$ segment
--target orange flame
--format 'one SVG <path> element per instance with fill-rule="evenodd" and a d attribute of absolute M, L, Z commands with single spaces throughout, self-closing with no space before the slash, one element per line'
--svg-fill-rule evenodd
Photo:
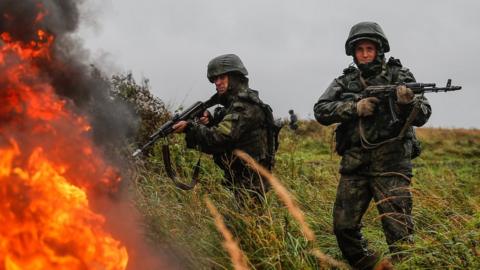
<path fill-rule="evenodd" d="M 44 78 L 35 60 L 51 60 L 51 46 L 56 38 L 42 30 L 38 30 L 36 40 L 27 43 L 13 40 L 9 33 L 0 33 L 0 213 L 0 270 L 35 269 L 104 269 L 119 270 L 126 269 L 128 261 L 127 249 L 104 230 L 105 218 L 91 210 L 88 194 L 97 189 L 111 190 L 118 186 L 120 180 L 117 171 L 100 158 L 101 154 L 94 146 L 90 137 L 91 127 L 86 118 L 71 111 L 69 102 L 58 97 L 48 79 Z M 47 13 L 39 13 L 36 20 L 41 20 Z"/>
<path fill-rule="evenodd" d="M 20 154 L 18 147 L 14 145 L 0 150 L 0 194 L 1 212 L 0 217 L 2 224 L 0 231 L 0 269 L 126 269 L 128 257 L 126 249 L 117 241 L 104 232 L 102 228 L 105 218 L 90 211 L 86 191 L 70 183 L 64 175 L 67 168 L 52 163 L 45 157 L 43 148 L 37 148 L 31 153 L 25 167 L 16 167 L 17 159 Z"/>

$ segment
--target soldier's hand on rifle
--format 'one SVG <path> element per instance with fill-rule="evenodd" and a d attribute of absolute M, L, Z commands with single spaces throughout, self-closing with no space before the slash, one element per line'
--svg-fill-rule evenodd
<path fill-rule="evenodd" d="M 182 121 L 184 120 L 180 121 L 173 125 L 172 127 L 174 131 L 172 132 L 176 133 L 180 133 L 184 132 L 187 127 L 189 123 L 186 121 Z"/>
<path fill-rule="evenodd" d="M 396 90 L 397 102 L 399 104 L 408 104 L 413 101 L 414 95 L 413 91 L 409 88 L 408 88 L 404 85 L 399 85 Z"/>
<path fill-rule="evenodd" d="M 378 98 L 374 97 L 366 97 L 368 98 L 361 99 L 361 100 L 357 102 L 356 107 L 358 116 L 363 117 L 369 116 L 373 114 L 376 104 L 380 102 L 380 100 Z"/>
<path fill-rule="evenodd" d="M 199 118 L 200 123 L 204 125 L 208 125 L 210 121 L 211 114 L 210 113 L 208 110 L 205 110 L 202 117 Z"/>

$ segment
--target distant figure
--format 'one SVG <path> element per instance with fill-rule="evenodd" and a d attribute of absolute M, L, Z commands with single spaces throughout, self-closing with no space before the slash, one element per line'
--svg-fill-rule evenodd
<path fill-rule="evenodd" d="M 290 110 L 289 111 L 290 118 L 289 127 L 290 129 L 295 131 L 296 130 L 298 129 L 298 119 L 296 115 L 292 109 Z"/>

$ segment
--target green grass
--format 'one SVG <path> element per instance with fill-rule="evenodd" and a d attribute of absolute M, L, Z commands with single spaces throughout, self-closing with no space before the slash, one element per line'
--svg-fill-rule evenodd
<path fill-rule="evenodd" d="M 316 243 L 308 243 L 294 220 L 272 192 L 268 194 L 265 206 L 261 209 L 243 210 L 237 206 L 231 192 L 223 188 L 220 183 L 222 176 L 207 154 L 202 157 L 201 183 L 192 191 L 179 191 L 164 174 L 159 145 L 145 165 L 138 168 L 138 176 L 132 188 L 135 195 L 137 205 L 145 219 L 147 237 L 154 243 L 179 250 L 186 269 L 232 269 L 230 259 L 222 246 L 222 240 L 204 203 L 204 196 L 211 198 L 225 219 L 247 257 L 250 267 L 254 269 L 320 269 L 320 264 L 310 253 L 311 248 L 317 248 L 338 260 L 343 260 L 332 231 L 332 209 L 339 177 L 338 168 L 339 157 L 333 154 L 332 128 L 322 127 L 314 122 L 302 122 L 296 135 L 286 128 L 281 131 L 281 146 L 277 154 L 277 161 L 274 173 L 295 197 L 317 237 Z M 397 269 L 480 269 L 480 169 L 480 130 L 419 129 L 418 134 L 423 146 L 423 153 L 415 162 L 413 185 L 414 203 L 414 217 L 416 225 L 415 245 L 409 248 L 404 261 L 396 265 Z M 363 231 L 371 247 L 381 252 L 388 251 L 375 207 L 372 203 L 363 220 L 364 226 Z M 174 162 L 185 182 L 189 181 L 190 170 L 200 154 L 191 150 L 185 150 L 181 136 L 177 136 L 171 143 Z"/>

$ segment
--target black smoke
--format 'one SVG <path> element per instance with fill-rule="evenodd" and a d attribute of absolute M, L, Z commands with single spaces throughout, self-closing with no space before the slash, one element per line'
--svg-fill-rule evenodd
<path fill-rule="evenodd" d="M 15 40 L 31 41 L 36 35 L 36 30 L 40 29 L 44 29 L 58 36 L 62 36 L 75 31 L 77 29 L 79 21 L 79 11 L 78 6 L 84 1 L 60 0 L 24 0 L 20 1 L 10 0 L 4 0 L 0 2 L 0 11 L 2 15 L 2 19 L 0 22 L 0 32 L 9 32 Z"/>
<path fill-rule="evenodd" d="M 1 0 L 0 5 L 0 33 L 6 32 L 16 41 L 28 42 L 38 40 L 37 33 L 39 29 L 55 36 L 52 59 L 39 60 L 36 64 L 43 74 L 51 83 L 58 95 L 68 99 L 74 104 L 75 109 L 88 117 L 93 128 L 93 137 L 96 144 L 111 153 L 113 149 L 120 146 L 128 137 L 132 137 L 138 124 L 138 120 L 132 109 L 120 101 L 113 99 L 110 93 L 110 84 L 104 75 L 97 69 L 88 64 L 89 54 L 82 46 L 82 42 L 73 35 L 79 26 L 82 0 Z"/>
<path fill-rule="evenodd" d="M 34 64 L 41 72 L 42 81 L 47 81 L 52 85 L 58 95 L 69 101 L 70 108 L 80 114 L 87 116 L 92 127 L 93 139 L 96 145 L 103 150 L 109 160 L 122 170 L 124 180 L 128 180 L 128 164 L 124 158 L 118 158 L 118 153 L 127 154 L 119 149 L 123 149 L 128 138 L 133 137 L 138 125 L 138 118 L 131 107 L 112 96 L 110 80 L 104 76 L 100 70 L 90 65 L 88 51 L 82 47 L 82 43 L 75 34 L 80 22 L 83 0 L 0 0 L 0 34 L 8 33 L 12 40 L 29 44 L 33 41 L 44 42 L 37 34 L 40 29 L 55 37 L 51 57 L 38 60 Z M 128 269 L 175 269 L 166 257 L 165 252 L 159 249 L 153 249 L 145 243 L 141 230 L 141 218 L 133 206 L 127 192 L 123 191 L 118 194 L 96 194 L 91 204 L 107 218 L 106 225 L 115 237 L 128 247 L 130 259 Z M 0 94 L 3 90 L 4 84 L 0 89 Z"/>

